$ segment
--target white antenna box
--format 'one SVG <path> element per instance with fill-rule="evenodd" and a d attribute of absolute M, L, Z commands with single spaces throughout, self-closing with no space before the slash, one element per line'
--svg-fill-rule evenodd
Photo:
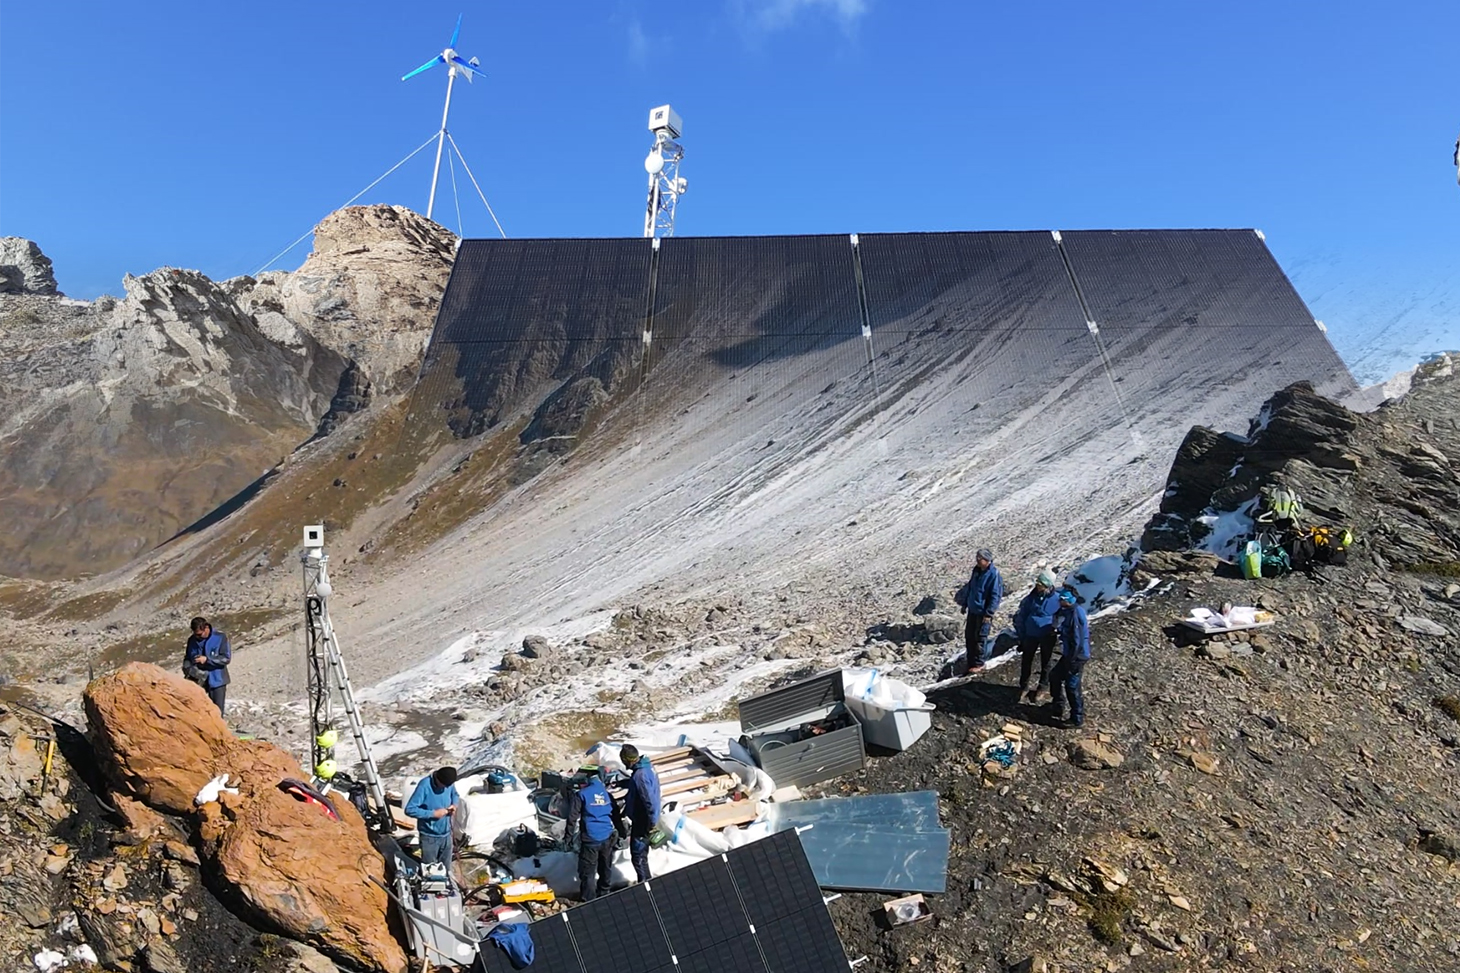
<path fill-rule="evenodd" d="M 671 138 L 679 138 L 682 131 L 682 119 L 668 104 L 651 109 L 647 129 L 656 133 L 663 131 Z"/>

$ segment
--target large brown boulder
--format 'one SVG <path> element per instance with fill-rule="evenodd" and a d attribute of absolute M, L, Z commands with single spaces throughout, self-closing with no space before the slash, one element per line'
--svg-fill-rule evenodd
<path fill-rule="evenodd" d="M 228 770 L 227 759 L 237 741 L 201 687 L 152 665 L 129 664 L 118 672 L 94 680 L 85 690 L 84 699 L 88 722 L 99 753 L 120 792 L 158 810 L 178 814 L 192 813 L 196 794 L 213 777 Z"/>
<path fill-rule="evenodd" d="M 278 789 L 283 778 L 304 778 L 297 760 L 273 744 L 235 739 L 202 689 L 155 666 L 135 662 L 88 685 L 84 700 L 99 760 L 120 793 L 164 812 L 196 816 L 204 865 L 264 923 L 354 965 L 396 973 L 406 967 L 405 954 L 387 926 L 387 894 L 374 882 L 384 880 L 384 863 L 372 844 L 362 818 L 348 801 L 336 801 L 338 820 Z M 200 787 L 223 772 L 239 790 L 197 809 L 192 803 Z"/>

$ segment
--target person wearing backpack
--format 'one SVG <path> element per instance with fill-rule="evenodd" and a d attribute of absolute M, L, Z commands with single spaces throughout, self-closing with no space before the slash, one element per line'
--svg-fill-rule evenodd
<path fill-rule="evenodd" d="M 190 624 L 191 633 L 186 646 L 183 667 L 184 675 L 201 686 L 219 710 L 220 716 L 225 713 L 226 688 L 230 682 L 228 667 L 231 661 L 231 647 L 226 634 L 213 628 L 207 619 L 200 616 L 193 618 Z"/>
<path fill-rule="evenodd" d="M 990 627 L 994 616 L 1001 604 L 1004 591 L 1002 577 L 993 563 L 993 555 L 990 549 L 979 549 L 976 554 L 975 565 L 968 581 L 955 599 L 967 617 L 965 629 L 965 674 L 983 672 L 988 656 Z"/>

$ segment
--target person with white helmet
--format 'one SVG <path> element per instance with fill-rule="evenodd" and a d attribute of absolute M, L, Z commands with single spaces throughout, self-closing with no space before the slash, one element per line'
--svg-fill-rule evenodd
<path fill-rule="evenodd" d="M 1021 655 L 1020 693 L 1028 703 L 1034 703 L 1041 691 L 1048 692 L 1050 667 L 1057 636 L 1055 629 L 1055 618 L 1060 608 L 1060 595 L 1056 588 L 1056 579 L 1048 569 L 1039 573 L 1030 592 L 1024 596 L 1014 617 L 1013 624 Z M 1037 685 L 1031 686 L 1034 659 L 1037 653 L 1040 660 Z"/>

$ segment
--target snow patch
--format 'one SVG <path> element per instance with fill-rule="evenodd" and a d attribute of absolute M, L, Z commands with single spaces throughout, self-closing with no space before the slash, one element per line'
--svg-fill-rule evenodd
<path fill-rule="evenodd" d="M 434 657 L 370 688 L 360 694 L 361 701 L 382 702 L 403 702 L 414 701 L 474 682 L 485 682 L 500 666 L 504 657 L 520 648 L 527 635 L 541 635 L 554 645 L 578 640 L 609 627 L 616 612 L 612 610 L 603 610 L 548 626 L 537 625 L 511 629 L 473 632 L 452 642 Z"/>
<path fill-rule="evenodd" d="M 1207 527 L 1209 532 L 1199 544 L 1199 548 L 1231 562 L 1239 556 L 1241 548 L 1254 532 L 1253 515 L 1259 500 L 1255 498 L 1230 511 L 1215 511 L 1209 508 L 1196 518 L 1196 522 Z"/>

